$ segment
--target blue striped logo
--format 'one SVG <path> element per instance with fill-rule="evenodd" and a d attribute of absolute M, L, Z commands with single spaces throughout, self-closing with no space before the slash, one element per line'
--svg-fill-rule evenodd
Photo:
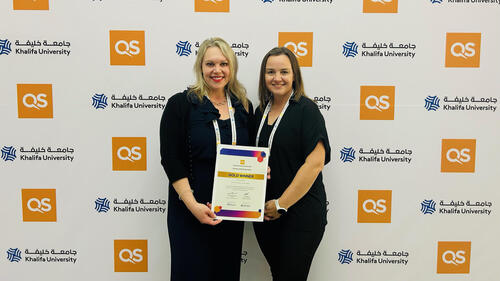
<path fill-rule="evenodd" d="M 109 207 L 110 201 L 106 198 L 99 198 L 95 200 L 95 210 L 100 213 L 105 212 L 105 213 L 109 211 L 110 207 L 110 205 Z"/>
<path fill-rule="evenodd" d="M 436 210 L 436 203 L 432 200 L 423 200 L 425 201 L 421 202 L 421 212 L 424 214 L 433 214 Z"/>
<path fill-rule="evenodd" d="M 0 38 L 0 55 L 8 55 L 12 51 L 11 47 L 11 43 L 10 41 L 6 39 L 2 40 Z"/>
<path fill-rule="evenodd" d="M 191 48 L 192 45 L 187 41 L 179 41 L 176 45 L 176 53 L 180 56 L 188 56 L 192 53 Z"/>
<path fill-rule="evenodd" d="M 17 248 L 9 248 L 7 251 L 7 259 L 11 262 L 17 262 L 21 261 L 22 257 L 21 256 L 21 251 Z"/>
<path fill-rule="evenodd" d="M 427 96 L 425 100 L 425 107 L 427 110 L 428 111 L 438 111 L 436 110 L 440 108 L 439 101 L 440 103 L 440 99 L 436 96 Z"/>
<path fill-rule="evenodd" d="M 14 161 L 16 158 L 16 149 L 12 146 L 4 146 L 1 150 L 1 158 L 5 161 Z"/>
<path fill-rule="evenodd" d="M 103 94 L 94 94 L 92 98 L 92 106 L 97 109 L 102 109 L 106 108 L 108 104 L 107 101 L 107 96 Z"/>
<path fill-rule="evenodd" d="M 355 150 L 351 147 L 345 147 L 340 151 L 341 155 L 340 158 L 344 163 L 347 162 L 353 162 L 355 158 Z"/>
<path fill-rule="evenodd" d="M 354 42 L 345 42 L 343 46 L 343 52 L 342 52 L 345 57 L 355 57 L 358 53 L 358 45 Z"/>
<path fill-rule="evenodd" d="M 353 254 L 351 250 L 350 249 L 344 250 L 342 249 L 338 254 L 338 261 L 342 264 L 350 264 L 353 260 Z"/>

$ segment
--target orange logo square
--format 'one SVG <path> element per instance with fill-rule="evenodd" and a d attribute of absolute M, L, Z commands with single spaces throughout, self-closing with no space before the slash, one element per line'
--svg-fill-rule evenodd
<path fill-rule="evenodd" d="M 148 272 L 148 249 L 147 240 L 114 240 L 114 272 Z"/>
<path fill-rule="evenodd" d="M 229 12 L 230 10 L 230 0 L 195 0 L 195 12 Z"/>
<path fill-rule="evenodd" d="M 132 31 L 114 30 L 110 30 L 110 65 L 145 65 L 145 31 Z"/>
<path fill-rule="evenodd" d="M 19 118 L 53 118 L 53 107 L 52 88 L 52 84 L 17 84 L 18 115 Z"/>
<path fill-rule="evenodd" d="M 57 222 L 56 201 L 56 189 L 22 189 L 22 201 L 23 221 L 28 222 Z"/>
<path fill-rule="evenodd" d="M 296 56 L 301 67 L 311 67 L 313 60 L 313 32 L 279 32 L 278 37 L 278 45 L 283 46 L 287 48 L 293 52 Z"/>
<path fill-rule="evenodd" d="M 49 0 L 13 0 L 13 6 L 14 10 L 49 10 Z"/>
<path fill-rule="evenodd" d="M 358 223 L 391 223 L 391 214 L 392 194 L 392 190 L 358 190 Z"/>
<path fill-rule="evenodd" d="M 471 173 L 475 172 L 475 165 L 476 143 L 476 139 L 442 139 L 441 172 L 455 172 L 464 173 L 468 172 Z"/>
<path fill-rule="evenodd" d="M 395 104 L 395 86 L 360 86 L 360 120 L 394 120 Z"/>
<path fill-rule="evenodd" d="M 447 33 L 446 42 L 446 50 L 445 67 L 472 67 L 476 68 L 480 67 L 481 33 Z"/>
<path fill-rule="evenodd" d="M 122 170 L 131 171 L 145 171 L 147 168 L 147 158 L 146 141 L 146 137 L 112 137 L 112 151 L 113 171 L 118 171 Z"/>
<path fill-rule="evenodd" d="M 471 241 L 465 241 L 463 242 L 438 242 L 437 265 L 437 274 L 459 274 L 470 273 Z"/>
<path fill-rule="evenodd" d="M 364 0 L 363 7 L 363 13 L 397 13 L 398 11 L 398 0 Z"/>

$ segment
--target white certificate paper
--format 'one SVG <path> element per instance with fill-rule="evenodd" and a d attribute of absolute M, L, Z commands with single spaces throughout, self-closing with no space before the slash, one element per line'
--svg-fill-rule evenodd
<path fill-rule="evenodd" d="M 269 149 L 260 147 L 237 146 L 218 144 L 217 150 L 213 192 L 212 197 L 212 210 L 218 218 L 226 220 L 247 221 L 263 221 L 264 217 L 264 211 L 269 153 Z"/>

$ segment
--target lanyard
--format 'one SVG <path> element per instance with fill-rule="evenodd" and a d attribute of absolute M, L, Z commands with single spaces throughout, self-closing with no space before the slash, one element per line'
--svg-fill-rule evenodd
<path fill-rule="evenodd" d="M 294 93 L 292 92 L 287 101 L 276 121 L 270 134 L 268 142 L 269 154 L 270 154 L 271 149 L 275 133 L 288 106 L 289 106 L 289 102 Z M 256 146 L 260 145 L 259 144 L 259 140 L 261 131 L 263 127 L 263 125 L 270 111 L 272 105 L 272 101 L 271 99 L 267 105 L 262 117 L 259 127 L 256 138 Z"/>
<path fill-rule="evenodd" d="M 230 118 L 231 126 L 232 145 L 236 145 L 237 138 L 236 133 L 236 128 L 234 114 L 234 109 L 231 102 L 230 96 L 226 93 L 226 96 L 229 114 Z M 216 145 L 222 144 L 221 143 L 221 141 L 220 130 L 216 119 L 214 119 L 213 122 L 216 138 Z"/>

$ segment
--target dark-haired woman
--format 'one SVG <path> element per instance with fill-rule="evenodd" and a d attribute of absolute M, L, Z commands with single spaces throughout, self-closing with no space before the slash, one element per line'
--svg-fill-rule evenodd
<path fill-rule="evenodd" d="M 285 47 L 273 48 L 266 54 L 261 65 L 259 87 L 259 96 L 260 104 L 255 113 L 257 134 L 256 139 L 257 146 L 270 148 L 269 165 L 271 169 L 271 176 L 267 184 L 265 211 L 265 221 L 261 223 L 254 223 L 254 228 L 259 245 L 270 267 L 274 281 L 306 280 L 315 253 L 323 236 L 326 223 L 326 195 L 321 171 L 330 159 L 330 147 L 324 119 L 315 103 L 305 95 L 299 64 L 294 54 Z"/>

